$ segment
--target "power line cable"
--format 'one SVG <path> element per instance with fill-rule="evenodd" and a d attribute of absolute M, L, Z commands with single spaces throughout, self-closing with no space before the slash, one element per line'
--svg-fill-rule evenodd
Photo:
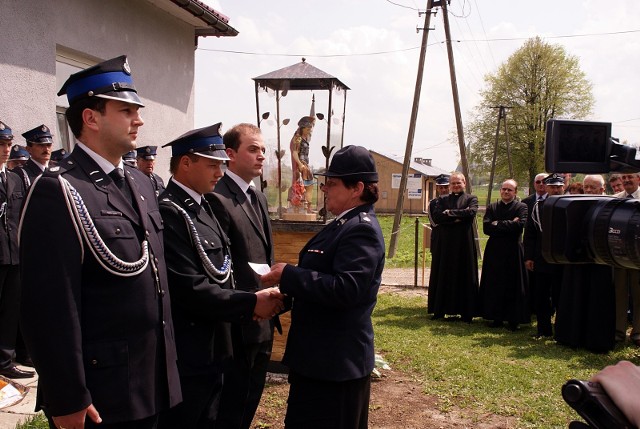
<path fill-rule="evenodd" d="M 244 51 L 207 48 L 198 47 L 197 50 L 214 52 L 238 54 L 243 55 L 268 56 L 277 57 L 275 56 L 290 57 L 324 58 L 339 57 L 348 57 L 369 56 L 384 55 L 415 50 L 421 48 L 418 46 L 414 47 L 385 51 L 380 51 L 364 53 L 336 54 L 321 54 L 299 53 L 294 54 L 278 53 L 263 53 Z M 572 38 L 598 36 L 615 35 L 635 33 L 639 33 L 640 29 L 635 30 L 631 30 L 611 32 L 591 33 L 573 35 L 545 36 L 544 39 L 551 39 Z M 516 38 L 468 39 L 462 39 L 452 40 L 452 42 L 462 43 L 475 42 L 493 42 L 512 41 L 529 40 L 531 37 L 518 37 Z M 427 44 L 430 46 L 443 42 Z"/>

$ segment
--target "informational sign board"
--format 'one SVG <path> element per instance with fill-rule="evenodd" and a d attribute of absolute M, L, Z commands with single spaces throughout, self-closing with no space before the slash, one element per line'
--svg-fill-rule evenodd
<path fill-rule="evenodd" d="M 421 199 L 423 194 L 422 193 L 422 174 L 416 173 L 407 177 L 407 190 L 409 199 Z M 398 173 L 392 173 L 392 189 L 399 189 L 402 175 Z"/>

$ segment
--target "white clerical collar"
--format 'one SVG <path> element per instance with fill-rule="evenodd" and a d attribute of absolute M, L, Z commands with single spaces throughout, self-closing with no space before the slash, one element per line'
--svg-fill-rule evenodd
<path fill-rule="evenodd" d="M 124 172 L 123 164 L 123 160 L 122 162 L 121 158 L 117 166 L 114 166 L 113 164 L 81 142 L 78 142 L 77 145 L 89 155 L 99 166 L 103 171 L 107 174 L 111 173 L 115 168 L 121 168 Z"/>
<path fill-rule="evenodd" d="M 237 184 L 244 193 L 247 193 L 248 188 L 251 187 L 255 189 L 255 185 L 252 180 L 249 184 L 245 180 L 235 173 L 228 169 L 224 172 L 230 178 Z"/>
<path fill-rule="evenodd" d="M 183 184 L 176 179 L 172 176 L 169 181 L 173 181 L 176 185 L 182 189 L 196 202 L 200 205 L 202 204 L 202 195 L 197 193 L 192 189 Z"/>

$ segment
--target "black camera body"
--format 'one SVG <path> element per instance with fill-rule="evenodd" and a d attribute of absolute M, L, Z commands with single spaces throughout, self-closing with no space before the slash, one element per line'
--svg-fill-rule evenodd
<path fill-rule="evenodd" d="M 566 403 L 570 405 L 589 425 L 592 429 L 609 429 L 616 428 L 625 429 L 634 427 L 614 403 L 598 383 L 573 379 L 566 382 L 562 388 L 562 395 Z"/>
<path fill-rule="evenodd" d="M 603 264 L 621 268 L 640 269 L 640 200 L 626 199 L 595 195 L 565 195 L 548 197 L 544 204 L 543 219 L 542 253 L 547 262 L 564 264 L 589 263 Z M 590 174 L 611 172 L 634 173 L 640 171 L 640 160 L 635 158 L 640 155 L 635 148 L 621 144 L 611 137 L 611 123 L 560 120 L 547 121 L 545 148 L 545 167 L 549 172 L 584 173 Z"/>

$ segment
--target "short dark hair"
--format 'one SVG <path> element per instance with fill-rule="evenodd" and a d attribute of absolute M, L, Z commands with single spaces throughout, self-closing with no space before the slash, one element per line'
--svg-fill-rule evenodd
<path fill-rule="evenodd" d="M 83 123 L 82 113 L 86 108 L 97 111 L 104 115 L 107 101 L 107 99 L 96 97 L 89 97 L 80 100 L 74 103 L 67 109 L 65 114 L 70 128 L 75 137 L 78 138 L 82 135 Z"/>
<path fill-rule="evenodd" d="M 180 161 L 182 157 L 186 156 L 187 157 L 193 162 L 197 162 L 201 157 L 195 154 L 189 153 L 180 155 L 174 156 L 172 156 L 170 160 L 170 165 L 169 167 L 171 175 L 176 173 L 177 169 Z"/>
<path fill-rule="evenodd" d="M 361 198 L 362 201 L 369 204 L 373 204 L 378 201 L 379 197 L 379 191 L 378 184 L 374 182 L 363 182 L 364 186 L 363 191 Z M 343 183 L 345 187 L 351 189 L 355 188 L 360 180 L 355 179 L 351 178 L 343 177 L 344 178 L 339 178 Z"/>
<path fill-rule="evenodd" d="M 227 149 L 231 149 L 237 151 L 240 145 L 240 137 L 243 135 L 249 135 L 260 134 L 261 132 L 260 128 L 252 124 L 246 123 L 241 123 L 234 126 L 225 133 L 223 137 L 223 141 Z"/>

